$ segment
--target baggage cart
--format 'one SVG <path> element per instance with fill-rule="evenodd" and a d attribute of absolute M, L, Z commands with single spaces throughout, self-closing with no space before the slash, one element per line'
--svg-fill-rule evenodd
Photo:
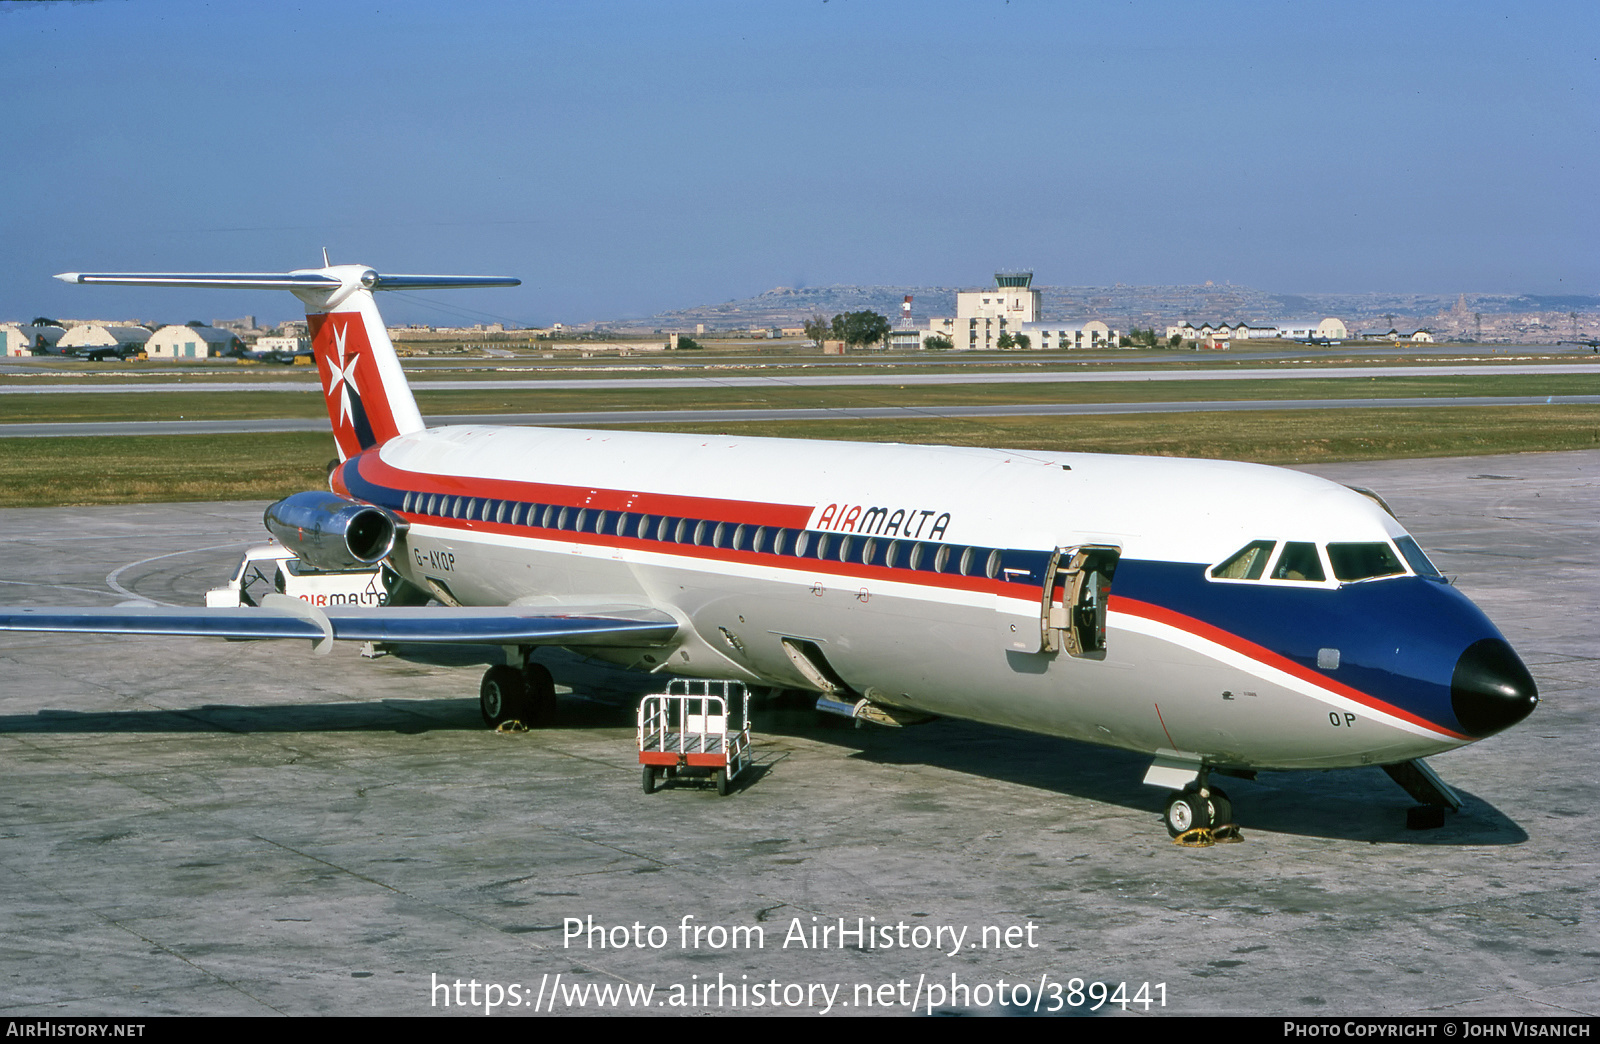
<path fill-rule="evenodd" d="M 750 765 L 749 693 L 746 686 L 738 682 L 698 679 L 673 679 L 665 693 L 645 695 L 638 712 L 637 741 L 644 793 L 653 793 L 663 781 L 684 777 L 712 777 L 719 795 L 728 794 L 731 781 Z M 736 700 L 739 711 L 736 722 L 729 717 Z"/>

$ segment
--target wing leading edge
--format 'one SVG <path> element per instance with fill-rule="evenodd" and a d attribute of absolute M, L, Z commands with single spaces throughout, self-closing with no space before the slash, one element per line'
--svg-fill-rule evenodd
<path fill-rule="evenodd" d="M 124 606 L 109 608 L 14 608 L 0 611 L 0 630 L 218 637 L 233 639 L 310 639 L 323 651 L 333 640 L 449 644 L 605 646 L 657 645 L 671 640 L 679 625 L 669 614 L 650 607 L 620 605 L 505 607 L 315 607 L 287 595 L 267 595 L 261 607 L 211 608 Z"/>

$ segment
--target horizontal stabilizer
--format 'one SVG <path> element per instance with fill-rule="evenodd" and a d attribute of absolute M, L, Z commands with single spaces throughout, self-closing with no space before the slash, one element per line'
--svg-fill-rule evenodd
<path fill-rule="evenodd" d="M 342 286 L 344 281 L 322 269 L 284 273 L 61 273 L 54 278 L 73 284 L 87 284 L 242 289 L 309 289 L 332 290 Z M 368 269 L 360 275 L 359 284 L 369 290 L 395 290 L 494 287 L 513 287 L 521 284 L 520 279 L 500 276 L 381 274 Z"/>
<path fill-rule="evenodd" d="M 283 289 L 307 288 L 332 290 L 342 284 L 337 277 L 312 272 L 294 273 L 63 273 L 54 277 L 72 284 L 90 284 L 211 288 Z"/>
<path fill-rule="evenodd" d="M 671 615 L 649 607 L 614 605 L 583 607 L 318 607 L 304 606 L 304 612 L 292 613 L 265 607 L 215 608 L 163 607 L 67 608 L 17 608 L 0 610 L 0 630 L 218 637 L 233 639 L 324 639 L 329 636 L 317 618 L 326 618 L 335 640 L 438 644 L 601 646 L 657 645 L 672 639 L 678 627 Z"/>
<path fill-rule="evenodd" d="M 521 285 L 521 279 L 512 277 L 447 275 L 407 275 L 403 274 L 387 275 L 378 274 L 371 288 L 375 290 L 395 290 L 493 287 L 512 287 Z"/>

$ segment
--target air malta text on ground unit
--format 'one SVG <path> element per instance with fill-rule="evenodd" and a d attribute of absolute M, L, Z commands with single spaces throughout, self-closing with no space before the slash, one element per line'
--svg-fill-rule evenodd
<path fill-rule="evenodd" d="M 914 539 L 938 540 L 943 537 L 951 520 L 951 514 L 933 509 L 906 509 L 844 504 L 828 504 L 815 510 L 814 519 L 807 528 L 868 535 L 883 535 Z"/>

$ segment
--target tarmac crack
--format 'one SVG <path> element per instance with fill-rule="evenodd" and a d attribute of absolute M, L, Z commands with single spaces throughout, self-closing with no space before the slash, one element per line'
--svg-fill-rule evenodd
<path fill-rule="evenodd" d="M 197 963 L 180 952 L 137 930 L 130 925 L 97 910 L 92 906 L 42 880 L 19 869 L 4 860 L 0 860 L 0 866 L 21 878 L 44 889 L 74 907 L 84 910 L 105 924 L 129 935 L 173 958 L 213 982 L 236 992 L 278 1014 L 285 1015 L 289 1013 L 252 993 L 237 982 L 229 980 Z"/>

